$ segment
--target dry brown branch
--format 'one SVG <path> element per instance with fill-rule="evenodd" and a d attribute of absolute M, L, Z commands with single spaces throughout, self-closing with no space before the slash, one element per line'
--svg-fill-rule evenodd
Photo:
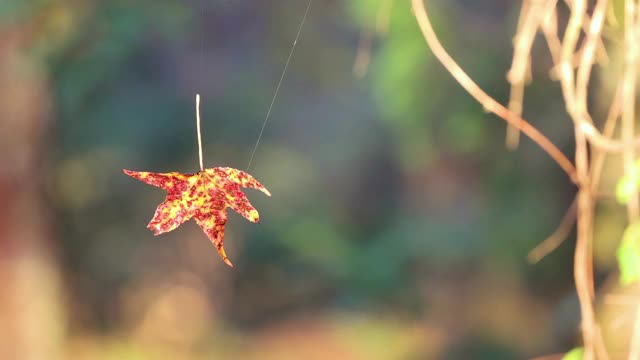
<path fill-rule="evenodd" d="M 576 197 L 565 214 L 560 224 L 553 234 L 551 235 L 529 252 L 527 257 L 529 262 L 535 264 L 557 248 L 568 236 L 572 228 L 576 221 L 576 215 L 577 199 Z"/>
<path fill-rule="evenodd" d="M 593 282 L 592 263 L 590 247 L 593 210 L 593 199 L 587 186 L 580 186 L 578 193 L 577 234 L 574 262 L 574 275 L 576 290 L 580 304 L 582 337 L 585 351 L 583 358 L 585 360 L 593 360 L 595 349 L 594 345 L 595 315 L 593 305 Z M 578 172 L 578 177 L 583 185 L 588 181 L 588 165 L 587 142 L 586 138 L 580 129 L 576 127 L 575 131 L 576 141 L 576 168 Z"/>
<path fill-rule="evenodd" d="M 538 24 L 541 19 L 539 2 L 532 4 L 532 0 L 523 0 L 519 17 L 516 34 L 513 39 L 514 53 L 511 67 L 507 73 L 507 80 L 512 84 L 526 81 L 526 71 L 531 48 Z"/>
<path fill-rule="evenodd" d="M 635 322 L 633 331 L 628 359 L 633 360 L 640 359 L 640 306 L 638 306 L 636 311 Z"/>
<path fill-rule="evenodd" d="M 507 74 L 507 78 L 511 85 L 508 108 L 517 115 L 521 117 L 524 97 L 524 89 L 531 71 L 531 51 L 535 36 L 544 23 L 549 21 L 547 14 L 555 10 L 557 4 L 557 0 L 524 0 L 521 8 L 517 30 L 514 39 L 514 53 L 511 67 Z M 506 142 L 507 148 L 514 150 L 518 147 L 520 134 L 519 130 L 509 124 L 507 128 Z"/>
<path fill-rule="evenodd" d="M 571 7 L 571 15 L 563 38 L 560 59 L 560 76 L 562 88 L 565 99 L 565 103 L 567 111 L 570 115 L 574 113 L 575 100 L 574 77 L 574 73 L 572 61 L 580 33 L 584 14 L 586 10 L 586 4 L 585 0 L 575 0 Z"/>
<path fill-rule="evenodd" d="M 560 64 L 560 59 L 559 54 L 561 53 L 562 45 L 559 39 L 558 35 L 557 16 L 557 12 L 554 7 L 550 12 L 545 14 L 541 27 L 542 30 L 550 50 L 550 52 L 554 65 Z M 560 77 L 554 75 L 554 70 L 552 70 L 552 77 Z"/>
<path fill-rule="evenodd" d="M 476 84 L 449 55 L 440 43 L 432 27 L 422 0 L 412 0 L 414 12 L 424 37 L 436 57 L 451 74 L 469 94 L 481 104 L 488 111 L 493 113 L 514 126 L 530 138 L 548 154 L 566 173 L 573 182 L 577 184 L 578 180 L 575 167 L 572 163 L 551 141 L 528 122 L 510 111 L 491 97 Z"/>
<path fill-rule="evenodd" d="M 529 262 L 536 263 L 553 251 L 567 238 L 576 220 L 576 207 L 577 197 L 572 203 L 570 207 L 565 214 L 560 224 L 553 234 L 529 252 L 528 257 Z M 594 147 L 593 162 L 590 175 L 591 181 L 591 193 L 593 197 L 597 196 L 597 190 L 607 152 Z M 620 114 L 621 101 L 620 100 L 620 85 L 618 87 L 608 113 L 603 132 L 604 136 L 608 139 L 612 136 L 615 129 L 616 121 Z"/>
<path fill-rule="evenodd" d="M 524 80 L 512 83 L 509 99 L 508 109 L 518 116 L 522 115 L 524 95 L 525 81 Z M 507 148 L 514 151 L 519 145 L 520 133 L 518 129 L 509 123 L 507 126 L 506 143 Z M 527 68 L 530 68 L 530 58 L 526 57 L 524 61 L 527 65 Z"/>
<path fill-rule="evenodd" d="M 608 63 L 609 59 L 607 54 L 605 45 L 602 39 L 597 39 L 597 54 L 598 62 L 604 64 Z M 589 15 L 585 13 L 584 18 L 583 25 L 582 27 L 585 33 L 588 33 L 591 26 L 591 21 Z M 573 3 L 573 0 L 565 0 L 565 4 L 566 2 L 570 9 Z"/>
<path fill-rule="evenodd" d="M 575 93 L 573 90 L 573 59 L 570 67 L 565 63 L 560 64 L 562 71 L 560 76 L 566 101 L 570 101 L 575 96 L 574 102 L 567 106 L 569 113 L 587 137 L 590 143 L 603 150 L 611 152 L 622 152 L 631 149 L 640 148 L 640 138 L 634 137 L 632 131 L 629 136 L 621 141 L 613 140 L 608 136 L 601 134 L 594 126 L 586 105 L 588 86 L 592 67 L 594 62 L 594 54 L 598 43 L 601 39 L 601 35 L 608 2 L 604 0 L 599 0 L 594 9 L 593 18 L 588 30 L 583 50 L 580 57 L 580 62 L 577 72 L 577 81 L 575 87 Z M 554 61 L 558 59 L 556 52 L 560 43 L 555 32 L 558 26 L 553 22 L 549 21 L 542 24 Z M 580 11 L 584 5 L 584 0 L 577 0 L 576 5 Z M 569 56 L 568 46 L 563 46 L 564 56 Z M 568 37 L 573 41 L 573 36 L 564 35 Z M 566 61 L 565 58 L 559 61 Z"/>
<path fill-rule="evenodd" d="M 587 137 L 591 144 L 600 149 L 610 152 L 625 152 L 633 154 L 633 150 L 640 147 L 640 139 L 634 136 L 633 128 L 628 127 L 623 130 L 624 138 L 620 141 L 611 139 L 611 135 L 603 135 L 593 126 L 593 122 L 589 116 L 586 103 L 589 79 L 591 70 L 594 60 L 594 52 L 596 44 L 601 35 L 604 20 L 608 3 L 606 0 L 599 0 L 594 9 L 593 19 L 586 38 L 585 47 L 578 70 L 578 80 L 576 86 L 577 103 L 575 105 L 576 117 L 580 127 Z M 635 77 L 633 73 L 627 73 L 628 69 L 636 73 L 637 58 L 637 54 L 635 54 L 631 64 L 627 64 L 628 66 L 623 79 L 623 84 L 630 81 L 632 84 L 623 86 L 623 89 L 630 89 L 634 92 L 626 95 L 634 100 L 635 92 Z M 637 53 L 637 46 L 632 38 L 630 48 L 635 48 L 632 53 Z M 627 116 L 634 117 L 626 111 Z M 630 125 L 633 126 L 633 120 Z M 625 49 L 629 49 L 626 45 Z"/>
<path fill-rule="evenodd" d="M 640 149 L 640 138 L 634 138 L 623 141 L 615 140 L 609 138 L 601 134 L 594 126 L 587 122 L 584 122 L 579 125 L 589 140 L 592 145 L 605 151 L 612 152 L 623 152 L 628 149 Z"/>
<path fill-rule="evenodd" d="M 560 75 L 564 97 L 570 114 L 580 117 L 587 113 L 586 104 L 586 92 L 596 41 L 599 37 L 601 26 L 601 22 L 594 21 L 590 33 L 590 41 L 586 42 L 582 53 L 578 75 L 578 84 L 575 91 L 573 85 L 574 78 L 573 69 L 574 54 L 579 34 L 579 30 L 584 20 L 584 15 L 586 4 L 581 0 L 577 0 L 574 5 L 570 21 L 562 43 L 558 40 L 557 31 L 557 17 L 555 9 L 556 2 L 549 2 L 540 16 L 543 20 L 541 25 L 551 51 L 554 62 L 560 62 L 562 71 Z M 528 257 L 530 262 L 537 262 L 560 245 L 568 235 L 576 219 L 576 201 L 574 201 L 557 230 L 548 238 L 530 252 Z M 576 160 L 586 158 L 586 142 L 582 144 L 577 144 L 576 153 Z M 583 185 L 588 182 L 589 175 L 580 180 Z M 588 159 L 581 162 L 586 169 L 588 169 Z M 589 229 L 592 226 L 588 223 L 582 226 Z M 588 220 L 588 217 L 583 217 L 582 221 Z M 586 242 L 588 250 L 590 245 Z M 587 259 L 592 258 L 588 254 Z"/>
<path fill-rule="evenodd" d="M 604 17 L 608 2 L 607 0 L 598 0 L 593 12 L 593 16 L 591 24 L 588 29 L 580 62 L 577 72 L 576 95 L 576 108 L 577 116 L 582 117 L 588 113 L 587 104 L 587 94 L 591 71 L 594 61 L 594 56 L 597 43 L 600 38 L 603 25 Z M 585 122 L 585 119 L 580 120 Z"/>
<path fill-rule="evenodd" d="M 602 332 L 600 326 L 596 325 L 595 334 L 595 351 L 598 359 L 603 360 L 609 360 L 610 358 L 608 351 L 607 351 Z"/>
<path fill-rule="evenodd" d="M 605 19 L 613 17 L 609 0 L 597 0 L 590 14 L 585 0 L 564 0 L 572 11 L 561 41 L 558 29 L 557 0 L 524 0 L 514 43 L 514 54 L 508 78 L 512 88 L 508 110 L 478 87 L 443 48 L 432 28 L 423 0 L 412 0 L 415 15 L 424 37 L 436 57 L 463 88 L 489 111 L 497 115 L 528 136 L 556 161 L 579 187 L 577 197 L 556 231 L 529 254 L 529 261 L 536 262 L 557 247 L 567 236 L 575 219 L 577 226 L 577 238 L 574 256 L 574 279 L 581 310 L 581 328 L 585 360 L 609 358 L 600 328 L 596 320 L 594 305 L 595 297 L 593 269 L 593 223 L 600 181 L 606 157 L 614 153 L 622 153 L 625 172 L 633 171 L 636 155 L 636 149 L 640 149 L 640 137 L 635 136 L 635 106 L 638 69 L 638 38 L 640 34 L 640 16 L 638 12 L 638 0 L 625 0 L 624 43 L 624 67 L 601 134 L 588 109 L 588 96 L 594 64 L 608 61 L 603 35 Z M 544 35 L 554 63 L 554 75 L 560 82 L 565 106 L 574 126 L 575 142 L 575 166 L 543 135 L 521 117 L 526 71 L 531 64 L 531 48 L 533 37 L 539 28 Z M 629 353 L 629 359 L 640 359 L 640 311 L 639 307 Z M 637 194 L 628 205 L 630 222 L 640 221 L 640 206 Z M 613 137 L 618 118 L 621 118 L 621 136 Z M 515 138 L 508 139 L 513 146 L 516 142 Z M 584 40 L 580 41 L 583 29 L 585 33 Z"/>
<path fill-rule="evenodd" d="M 575 0 L 571 5 L 571 15 L 563 38 L 560 59 L 560 75 L 561 85 L 567 111 L 576 125 L 575 130 L 576 148 L 575 157 L 578 179 L 582 185 L 578 192 L 577 235 L 574 264 L 574 275 L 576 290 L 580 304 L 582 337 L 585 351 L 583 356 L 583 360 L 593 360 L 595 355 L 595 314 L 593 304 L 593 284 L 591 232 L 594 207 L 593 198 L 587 186 L 590 180 L 589 175 L 588 144 L 586 135 L 582 128 L 578 125 L 586 122 L 587 112 L 582 110 L 576 93 L 586 91 L 586 89 L 576 89 L 574 69 L 571 63 L 576 49 L 586 10 L 586 0 Z M 588 60 L 588 55 L 584 50 L 582 59 L 586 53 Z"/>
<path fill-rule="evenodd" d="M 636 91 L 635 91 L 637 72 L 637 50 L 636 39 L 637 21 L 636 17 L 637 5 L 634 0 L 625 0 L 625 30 L 624 32 L 625 66 L 622 91 L 622 102 L 623 106 L 622 119 L 622 139 L 628 141 L 632 141 L 634 137 L 635 109 L 635 101 Z M 639 219 L 639 205 L 637 195 L 633 195 L 630 199 L 627 206 L 629 220 L 631 224 Z M 623 153 L 623 161 L 625 174 L 629 174 L 634 171 L 634 149 L 628 146 Z"/>
<path fill-rule="evenodd" d="M 566 239 L 570 231 L 576 220 L 576 197 L 567 211 L 560 224 L 554 233 L 533 249 L 532 249 L 528 255 L 529 262 L 536 263 L 553 251 Z M 620 114 L 621 102 L 620 96 L 621 92 L 621 86 L 619 85 L 614 96 L 604 125 L 603 134 L 606 139 L 610 139 L 613 135 L 616 125 L 616 121 Z M 592 150 L 594 155 L 592 163 L 590 176 L 591 180 L 591 193 L 593 197 L 597 196 L 597 191 L 607 152 L 595 147 Z"/>
<path fill-rule="evenodd" d="M 517 31 L 513 41 L 514 45 L 514 53 L 511 67 L 507 74 L 507 78 L 511 85 L 508 109 L 518 116 L 522 116 L 525 83 L 527 79 L 527 74 L 530 70 L 530 54 L 536 32 L 542 20 L 542 10 L 541 5 L 536 0 L 533 4 L 531 0 L 524 0 L 521 7 Z M 506 144 L 509 149 L 517 149 L 519 142 L 519 133 L 518 129 L 508 123 L 507 129 Z"/>

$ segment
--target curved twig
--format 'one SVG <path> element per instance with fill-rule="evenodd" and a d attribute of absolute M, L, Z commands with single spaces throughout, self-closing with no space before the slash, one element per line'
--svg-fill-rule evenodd
<path fill-rule="evenodd" d="M 607 152 L 623 152 L 630 149 L 640 149 L 640 137 L 622 141 L 613 140 L 602 134 L 591 124 L 585 121 L 586 122 L 581 122 L 579 126 L 591 144 Z"/>
<path fill-rule="evenodd" d="M 579 183 L 574 165 L 551 141 L 528 122 L 521 117 L 516 115 L 498 102 L 481 89 L 464 71 L 447 52 L 441 44 L 433 29 L 422 0 L 412 0 L 414 12 L 421 30 L 426 41 L 436 57 L 462 87 L 488 111 L 493 113 L 518 129 L 532 140 L 546 152 L 565 172 L 574 183 Z"/>
<path fill-rule="evenodd" d="M 551 235 L 529 252 L 527 257 L 530 263 L 537 263 L 547 255 L 556 249 L 568 236 L 576 221 L 577 199 L 576 197 L 564 216 L 560 224 L 553 234 Z"/>

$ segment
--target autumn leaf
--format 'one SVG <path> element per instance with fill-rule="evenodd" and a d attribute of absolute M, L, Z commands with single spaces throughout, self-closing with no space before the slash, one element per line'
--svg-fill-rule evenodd
<path fill-rule="evenodd" d="M 165 173 L 140 172 L 123 169 L 124 173 L 134 178 L 167 191 L 167 196 L 164 202 L 158 205 L 154 216 L 147 227 L 157 235 L 171 231 L 193 217 L 197 223 L 207 235 L 226 264 L 233 267 L 225 252 L 223 244 L 225 227 L 227 220 L 227 207 L 231 208 L 250 221 L 255 223 L 259 222 L 259 213 L 250 203 L 245 194 L 241 191 L 241 187 L 258 189 L 270 197 L 270 192 L 259 182 L 248 173 L 236 169 L 225 167 L 208 168 L 193 174 L 185 174 L 177 172 Z"/>

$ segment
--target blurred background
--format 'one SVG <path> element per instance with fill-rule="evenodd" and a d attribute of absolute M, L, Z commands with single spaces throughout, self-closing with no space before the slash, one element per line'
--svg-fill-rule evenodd
<path fill-rule="evenodd" d="M 194 95 L 200 92 L 205 167 L 228 166 L 245 170 L 307 2 L 298 0 L 137 0 L 3 0 L 0 4 L 0 348 L 1 359 L 519 359 L 567 351 L 578 341 L 579 308 L 572 281 L 573 236 L 536 266 L 526 262 L 527 253 L 554 230 L 574 198 L 574 188 L 550 158 L 527 139 L 515 153 L 504 149 L 504 122 L 484 113 L 433 57 L 420 34 L 408 1 L 395 1 L 389 13 L 387 34 L 371 37 L 370 52 L 365 41 L 376 25 L 380 0 L 314 1 L 250 172 L 274 194 L 270 199 L 250 189 L 247 194 L 262 216 L 259 226 L 231 213 L 224 242 L 235 269 L 226 267 L 203 232 L 193 221 L 157 238 L 145 227 L 166 193 L 125 176 L 121 169 L 192 172 L 198 171 Z M 445 46 L 478 83 L 505 104 L 509 88 L 504 76 L 510 65 L 519 1 L 431 1 L 431 15 Z M 545 46 L 537 45 L 523 114 L 568 154 L 572 154 L 572 128 L 564 109 L 558 84 L 549 79 L 550 60 Z M 596 234 L 620 237 L 625 219 L 613 210 L 596 225 Z M 613 248 L 598 249 L 600 268 L 614 268 Z M 353 70 L 358 55 L 371 56 L 368 67 Z"/>

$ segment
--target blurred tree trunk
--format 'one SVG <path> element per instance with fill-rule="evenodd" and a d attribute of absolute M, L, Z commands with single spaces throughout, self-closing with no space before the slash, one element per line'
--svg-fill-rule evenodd
<path fill-rule="evenodd" d="M 46 135 L 49 128 L 50 104 L 45 71 L 29 56 L 29 29 L 19 25 L 0 26 L 0 163 L 0 359 L 56 359 L 61 357 L 62 346 L 65 324 L 61 310 L 60 273 L 53 254 L 53 240 L 48 210 L 43 195 L 42 159 L 48 143 Z"/>

